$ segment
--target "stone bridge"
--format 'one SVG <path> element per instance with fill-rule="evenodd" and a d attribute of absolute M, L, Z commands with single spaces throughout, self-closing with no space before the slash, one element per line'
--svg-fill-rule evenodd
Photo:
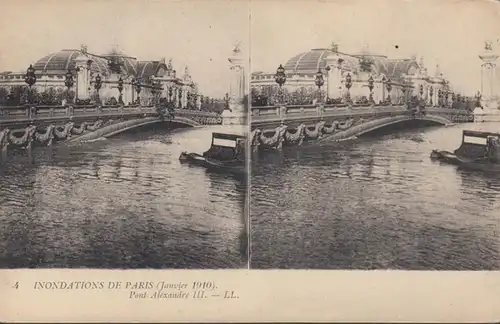
<path fill-rule="evenodd" d="M 61 142 L 77 142 L 112 136 L 125 131 L 150 124 L 166 122 L 192 127 L 204 125 L 216 125 L 222 123 L 222 116 L 213 113 L 191 110 L 176 109 L 172 116 L 162 118 L 154 106 L 90 106 L 44 106 L 0 107 L 0 148 L 2 152 L 2 158 L 5 159 L 8 147 L 26 149 L 30 152 L 33 145 L 40 146 L 49 146 Z"/>
<path fill-rule="evenodd" d="M 261 149 L 280 149 L 284 146 L 300 145 L 305 141 L 341 141 L 353 138 L 385 127 L 411 121 L 425 121 L 430 124 L 451 125 L 455 123 L 474 122 L 474 116 L 470 111 L 436 107 L 428 107 L 410 110 L 405 105 L 329 105 L 325 106 L 319 105 L 311 106 L 257 107 L 252 107 L 251 142 L 252 150 L 257 151 Z"/>

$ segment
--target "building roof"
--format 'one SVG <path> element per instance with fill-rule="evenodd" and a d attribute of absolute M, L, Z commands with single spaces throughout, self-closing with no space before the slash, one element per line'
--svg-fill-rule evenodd
<path fill-rule="evenodd" d="M 75 60 L 80 54 L 81 56 L 81 51 L 77 50 L 61 50 L 61 51 L 49 54 L 43 57 L 36 62 L 33 66 L 36 71 L 40 73 L 55 74 L 63 74 L 69 69 L 75 68 Z M 105 75 L 110 73 L 107 60 L 97 57 L 92 57 L 91 71 Z"/>
<path fill-rule="evenodd" d="M 110 75 L 112 72 L 108 63 L 116 57 L 120 63 L 122 73 L 146 80 L 155 75 L 162 68 L 166 70 L 168 69 L 164 62 L 156 61 L 138 61 L 133 57 L 129 57 L 122 53 L 115 53 L 113 52 L 96 56 L 89 53 L 89 57 L 92 61 L 91 66 L 91 71 L 103 75 Z M 66 73 L 68 69 L 73 69 L 75 66 L 75 59 L 81 54 L 81 50 L 61 50 L 61 51 L 49 54 L 38 60 L 33 66 L 37 73 L 50 74 L 62 74 Z"/>
<path fill-rule="evenodd" d="M 412 59 L 374 59 L 373 62 L 374 72 L 380 75 L 382 74 L 394 81 L 400 80 L 403 75 L 408 74 L 414 68 L 415 70 L 418 69 L 418 65 L 416 61 Z"/>
<path fill-rule="evenodd" d="M 127 56 L 126 54 L 120 51 L 114 50 L 108 53 L 101 55 L 111 60 L 118 58 L 118 60 L 121 64 L 121 70 L 127 74 L 130 75 L 136 76 L 137 74 L 137 59 L 134 57 Z"/>
<path fill-rule="evenodd" d="M 319 69 L 324 70 L 326 66 L 326 57 L 332 54 L 338 55 L 343 61 L 342 63 L 345 68 L 352 70 L 357 70 L 359 66 L 359 62 L 362 57 L 369 59 L 373 63 L 372 67 L 372 71 L 377 74 L 383 74 L 395 81 L 401 78 L 402 74 L 407 74 L 412 67 L 418 68 L 417 62 L 413 59 L 388 59 L 386 56 L 365 52 L 353 55 L 342 53 L 334 53 L 329 49 L 312 49 L 312 50 L 298 54 L 289 59 L 284 66 L 286 73 L 299 74 L 313 74 Z"/>
<path fill-rule="evenodd" d="M 137 77 L 142 79 L 145 80 L 149 79 L 152 76 L 156 76 L 158 71 L 162 68 L 165 70 L 169 70 L 166 64 L 159 61 L 139 61 L 137 64 Z"/>
<path fill-rule="evenodd" d="M 315 73 L 319 68 L 324 69 L 326 65 L 326 61 L 325 59 L 331 52 L 326 49 L 312 49 L 310 51 L 298 54 L 289 59 L 284 66 L 285 71 L 293 73 Z"/>

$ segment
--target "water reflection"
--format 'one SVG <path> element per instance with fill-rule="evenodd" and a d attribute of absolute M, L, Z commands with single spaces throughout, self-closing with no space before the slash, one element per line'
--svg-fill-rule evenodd
<path fill-rule="evenodd" d="M 139 133 L 124 134 L 116 138 L 68 147 L 62 146 L 34 151 L 35 163 L 31 165 L 15 152 L 9 155 L 9 164 L 0 168 L 0 250 L 0 267 L 71 267 L 114 268 L 225 268 L 246 267 L 247 257 L 241 238 L 246 232 L 243 211 L 246 184 L 234 178 L 206 173 L 205 169 L 188 167 L 179 163 L 178 158 L 181 150 L 204 151 L 210 144 L 209 140 L 212 128 L 173 130 L 150 129 Z"/>
<path fill-rule="evenodd" d="M 429 159 L 430 150 L 437 148 L 452 150 L 460 145 L 462 130 L 497 126 L 466 124 L 453 127 L 416 129 L 364 138 L 356 143 L 339 146 L 327 143 L 286 150 L 282 153 L 261 154 L 253 160 L 251 180 L 252 267 L 261 268 L 406 269 L 472 270 L 499 268 L 499 178 L 479 173 L 470 174 L 455 167 L 435 162 Z"/>

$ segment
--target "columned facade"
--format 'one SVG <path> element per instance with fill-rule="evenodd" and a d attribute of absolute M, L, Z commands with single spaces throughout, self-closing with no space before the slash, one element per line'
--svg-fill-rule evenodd
<path fill-rule="evenodd" d="M 163 59 L 156 61 L 139 61 L 135 58 L 120 53 L 94 54 L 88 52 L 83 46 L 81 50 L 63 50 L 44 56 L 33 64 L 38 81 L 32 86 L 33 98 L 34 102 L 40 104 L 59 105 L 64 103 L 69 98 L 70 102 L 85 104 L 95 103 L 108 104 L 119 104 L 120 97 L 124 105 L 139 104 L 152 104 L 155 96 L 172 101 L 176 108 L 185 108 L 196 109 L 197 88 L 186 67 L 182 77 L 178 77 L 170 59 L 167 65 Z M 25 71 L 17 72 L 7 72 L 0 73 L 0 104 L 24 104 L 26 100 L 27 85 L 24 81 Z M 67 82 L 69 72 L 73 83 Z M 193 98 L 193 102 L 188 102 L 188 98 Z"/>
<path fill-rule="evenodd" d="M 451 92 L 449 83 L 439 71 L 437 66 L 435 76 L 429 76 L 423 65 L 423 59 L 418 64 L 415 57 L 404 59 L 392 59 L 385 56 L 371 53 L 365 51 L 355 54 L 342 53 L 335 49 L 313 49 L 307 52 L 299 54 L 289 59 L 284 65 L 286 81 L 283 87 L 288 105 L 314 104 L 320 96 L 326 97 L 327 103 L 345 102 L 348 98 L 354 103 L 367 103 L 370 99 L 370 92 L 373 103 L 402 104 L 411 96 L 417 96 L 425 99 L 428 104 L 439 105 L 445 105 L 445 97 L 448 92 L 448 102 L 451 102 Z M 269 72 L 256 72 L 252 74 L 251 86 L 252 94 L 252 105 L 256 106 L 275 105 L 274 97 L 278 87 L 274 79 L 275 71 Z M 318 73 L 323 74 L 325 82 L 319 89 L 315 81 Z"/>

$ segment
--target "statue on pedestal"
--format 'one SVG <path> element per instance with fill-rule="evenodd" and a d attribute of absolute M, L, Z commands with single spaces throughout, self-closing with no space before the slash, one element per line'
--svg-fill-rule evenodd
<path fill-rule="evenodd" d="M 228 109 L 224 110 L 222 115 L 223 119 L 223 124 L 242 124 L 244 121 L 245 114 L 243 101 L 245 100 L 245 77 L 243 59 L 241 53 L 240 42 L 237 42 L 234 46 L 231 57 L 227 58 L 231 65 L 230 66 L 230 76 L 229 93 L 226 98 Z"/>
<path fill-rule="evenodd" d="M 484 51 L 479 56 L 482 62 L 481 69 L 481 74 L 482 78 L 481 83 L 481 90 L 480 92 L 482 95 L 480 99 L 481 106 L 484 108 L 484 112 L 489 115 L 499 115 L 500 119 L 499 100 L 497 90 L 496 92 L 498 79 L 496 79 L 495 71 L 496 65 L 496 60 L 498 59 L 499 55 L 493 52 L 492 41 L 484 41 Z"/>

